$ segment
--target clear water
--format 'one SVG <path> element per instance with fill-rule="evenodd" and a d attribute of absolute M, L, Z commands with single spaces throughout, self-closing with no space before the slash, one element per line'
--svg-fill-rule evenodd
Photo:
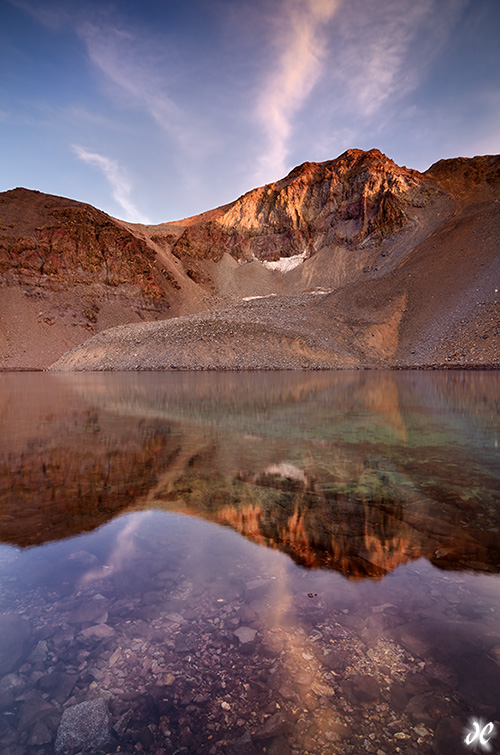
<path fill-rule="evenodd" d="M 490 752 L 500 752 L 500 374 L 495 372 L 332 373 L 0 374 L 0 752 L 15 755 L 59 753 L 322 753 L 480 753 L 481 740 L 465 743 L 480 727 Z"/>

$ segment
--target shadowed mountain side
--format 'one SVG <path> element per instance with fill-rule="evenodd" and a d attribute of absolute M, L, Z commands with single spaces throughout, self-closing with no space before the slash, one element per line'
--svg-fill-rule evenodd
<path fill-rule="evenodd" d="M 353 284 L 324 298 L 320 305 L 326 316 L 342 317 L 353 323 L 359 317 L 360 333 L 364 330 L 365 342 L 370 349 L 383 355 L 382 343 L 387 343 L 388 336 L 369 328 L 382 315 L 383 324 L 394 340 L 394 349 L 387 360 L 389 366 L 443 366 L 500 365 L 500 206 L 496 201 L 465 205 L 444 223 L 442 227 L 416 246 L 401 264 L 384 274 L 377 272 L 362 284 Z M 390 329 L 391 321 L 384 313 L 384 303 L 398 299 L 405 303 L 400 320 Z"/>
<path fill-rule="evenodd" d="M 484 248 L 478 243 L 474 256 L 466 254 L 457 265 L 445 239 L 443 246 L 437 240 L 417 248 L 414 256 L 388 275 L 351 285 L 330 294 L 308 294 L 264 297 L 207 313 L 176 318 L 161 323 L 124 326 L 104 332 L 67 353 L 52 366 L 52 370 L 303 369 L 454 366 L 498 367 L 500 363 L 500 299 L 492 282 L 498 277 L 500 253 L 489 245 Z M 490 217 L 492 223 L 499 224 L 498 218 Z M 432 270 L 429 265 L 430 254 L 433 260 Z M 464 330 L 470 335 L 463 339 Z"/>
<path fill-rule="evenodd" d="M 182 268 L 171 259 L 138 227 L 121 222 L 88 205 L 64 198 L 19 188 L 0 194 L 0 368 L 45 368 L 66 350 L 88 338 L 91 334 L 121 323 L 160 319 L 207 305 L 207 298 Z"/>

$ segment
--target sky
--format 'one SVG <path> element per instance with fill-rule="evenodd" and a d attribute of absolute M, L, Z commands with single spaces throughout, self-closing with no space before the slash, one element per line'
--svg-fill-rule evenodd
<path fill-rule="evenodd" d="M 350 148 L 378 148 L 397 163 L 423 171 L 440 158 L 500 153 L 500 0 L 0 0 L 0 192 L 20 186 L 87 202 L 120 219 L 150 224 L 179 219 L 228 203 L 253 188 L 282 178 L 301 162 L 331 160 Z"/>

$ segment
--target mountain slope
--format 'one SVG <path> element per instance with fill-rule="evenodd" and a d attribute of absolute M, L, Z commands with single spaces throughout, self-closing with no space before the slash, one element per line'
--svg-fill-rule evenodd
<path fill-rule="evenodd" d="M 161 258 L 161 250 L 139 229 L 119 221 L 88 205 L 67 199 L 19 188 L 0 194 L 0 368 L 38 368 L 47 366 L 67 349 L 81 342 L 95 332 L 119 323 L 163 318 L 179 312 L 185 304 L 189 307 L 194 297 L 180 295 L 181 289 L 197 288 L 182 270 L 177 271 L 172 261 Z"/>
<path fill-rule="evenodd" d="M 500 156 L 440 161 L 424 173 L 400 167 L 377 150 L 350 150 L 334 160 L 300 165 L 281 181 L 250 191 L 232 203 L 191 218 L 153 226 L 124 223 L 83 204 L 20 189 L 0 195 L 0 266 L 1 270 L 0 343 L 4 367 L 44 367 L 94 332 L 97 336 L 60 360 L 57 369 L 245 369 L 461 365 L 499 365 L 499 296 L 500 283 Z M 113 324 L 120 328 L 101 332 Z"/>
<path fill-rule="evenodd" d="M 487 157 L 441 161 L 424 174 L 398 168 L 378 152 L 364 153 L 352 151 L 334 161 L 318 165 L 304 164 L 279 183 L 254 191 L 207 217 L 189 219 L 170 248 L 172 253 L 213 271 L 225 265 L 235 291 L 235 281 L 252 267 L 262 271 L 262 264 L 279 254 L 283 268 L 305 251 L 295 268 L 285 273 L 264 268 L 274 279 L 274 291 L 268 279 L 260 298 L 154 325 L 125 326 L 102 334 L 60 360 L 54 369 L 285 369 L 357 367 L 499 366 L 500 359 L 500 212 L 500 157 Z M 238 264 L 227 262 L 229 254 Z"/>
<path fill-rule="evenodd" d="M 303 291 L 326 282 L 334 288 L 363 276 L 363 271 L 388 254 L 388 249 L 409 249 L 438 224 L 442 215 L 453 212 L 453 197 L 433 179 L 412 170 L 400 167 L 377 150 L 366 152 L 352 149 L 334 160 L 321 163 L 303 163 L 280 181 L 252 190 L 231 204 L 186 220 L 161 225 L 155 232 L 155 238 L 171 254 L 190 268 L 193 279 L 212 283 L 214 291 L 235 300 L 247 294 L 248 274 L 246 266 L 260 261 L 268 274 L 308 261 L 306 269 L 284 279 L 279 276 L 264 276 L 262 265 L 253 265 L 252 273 L 259 278 L 259 286 L 272 279 L 271 291 L 287 293 Z M 221 263 L 226 254 L 239 263 L 232 271 L 233 291 L 218 291 L 218 276 L 213 263 Z M 324 251 L 321 261 L 313 259 Z M 268 289 L 254 293 L 271 293 Z"/>

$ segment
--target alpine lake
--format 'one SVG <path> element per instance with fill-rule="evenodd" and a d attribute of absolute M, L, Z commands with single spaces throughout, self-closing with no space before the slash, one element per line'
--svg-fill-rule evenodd
<path fill-rule="evenodd" d="M 500 371 L 345 371 L 296 373 L 0 373 L 0 751 L 3 755 L 150 754 L 199 753 L 211 755 L 459 754 L 500 751 Z"/>

